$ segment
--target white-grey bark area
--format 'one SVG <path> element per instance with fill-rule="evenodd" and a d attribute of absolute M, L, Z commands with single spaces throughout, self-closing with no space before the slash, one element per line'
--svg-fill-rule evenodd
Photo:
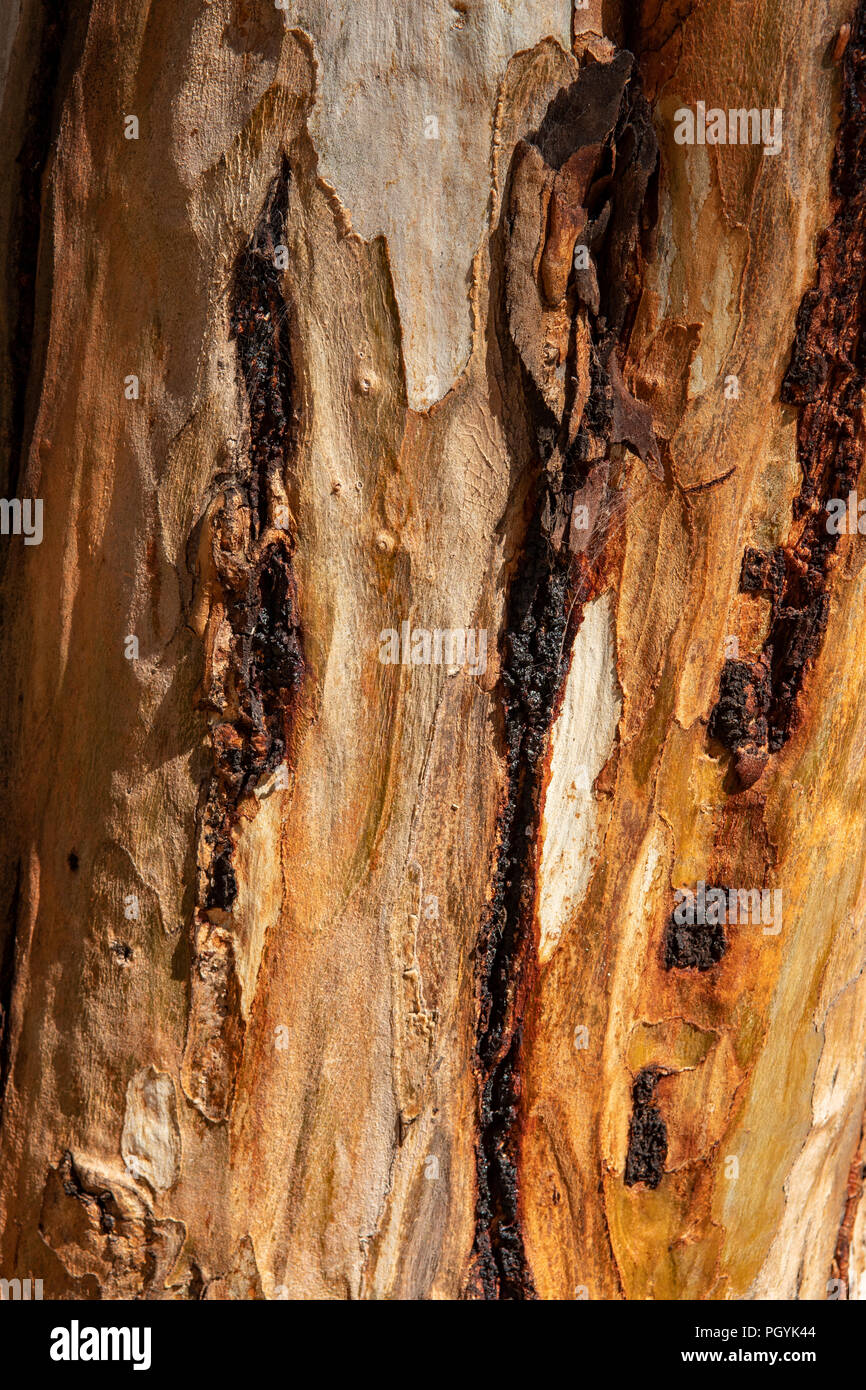
<path fill-rule="evenodd" d="M 866 781 L 862 753 L 866 580 L 858 535 L 826 541 L 822 508 L 860 476 L 866 197 L 858 161 L 866 96 L 866 17 L 847 0 L 633 4 L 544 0 L 285 0 L 15 1 L 0 22 L 1 437 L 4 498 L 42 501 L 43 537 L 0 536 L 4 824 L 0 880 L 0 1277 L 42 1278 L 46 1298 L 689 1299 L 866 1297 L 861 1128 L 866 1098 Z M 675 893 L 699 883 L 781 895 L 779 932 L 741 921 L 704 936 L 673 931 Z M 782 110 L 782 145 L 677 143 L 677 111 L 706 108 Z"/>

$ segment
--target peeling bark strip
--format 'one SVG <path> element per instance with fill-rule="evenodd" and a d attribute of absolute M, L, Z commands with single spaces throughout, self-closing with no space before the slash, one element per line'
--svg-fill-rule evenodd
<path fill-rule="evenodd" d="M 840 537 L 827 531 L 827 503 L 834 498 L 846 499 L 855 485 L 863 460 L 863 391 L 866 380 L 866 94 L 866 2 L 860 0 L 843 60 L 842 109 L 831 175 L 833 218 L 818 242 L 816 285 L 805 294 L 799 309 L 792 357 L 781 387 L 782 402 L 798 407 L 797 448 L 804 481 L 793 505 L 794 525 L 787 543 L 769 555 L 747 548 L 740 583 L 742 592 L 768 592 L 771 600 L 771 627 L 761 655 L 750 661 L 727 661 L 722 671 L 719 700 L 710 717 L 709 733 L 733 753 L 735 771 L 743 788 L 752 785 L 762 774 L 770 754 L 781 750 L 797 723 L 797 702 L 807 668 L 819 649 L 827 623 L 833 559 Z"/>
<path fill-rule="evenodd" d="M 830 1277 L 839 1281 L 844 1287 L 843 1297 L 847 1299 L 849 1295 L 849 1273 L 851 1240 L 866 1177 L 866 1127 L 861 1132 L 860 1141 L 850 1168 L 846 1188 L 846 1198 L 831 1267 Z"/>
<path fill-rule="evenodd" d="M 39 1213 L 39 1237 L 77 1282 L 80 1297 L 108 1300 L 159 1297 L 184 1245 L 185 1225 L 172 1217 L 156 1217 L 148 1198 L 128 1180 L 128 1175 L 114 1167 L 68 1150 L 48 1170 Z M 176 1288 L 180 1297 L 195 1299 L 201 1294 L 193 1263 L 185 1284 Z"/>
<path fill-rule="evenodd" d="M 631 55 L 621 52 L 608 64 L 591 65 L 552 102 L 538 132 L 515 149 L 506 217 L 505 318 L 520 359 L 524 405 L 537 441 L 534 507 L 520 564 L 509 591 L 502 682 L 508 789 L 500 820 L 500 846 L 489 912 L 478 945 L 480 1011 L 476 1052 L 479 1099 L 476 1231 L 469 1293 L 476 1297 L 518 1299 L 536 1297 L 525 1253 L 519 1213 L 518 1166 L 522 1017 L 538 964 L 534 923 L 540 801 L 550 732 L 569 667 L 571 646 L 586 602 L 598 589 L 611 492 L 609 486 L 611 446 L 627 442 L 657 469 L 658 453 L 648 412 L 626 391 L 615 352 L 627 342 L 640 286 L 648 188 L 659 158 L 648 107 L 640 92 Z M 579 244 L 589 251 L 587 266 L 574 254 Z M 538 226 L 538 206 L 545 208 L 546 221 Z M 577 520 L 584 507 L 589 526 Z"/>
<path fill-rule="evenodd" d="M 667 1154 L 667 1129 L 658 1106 L 654 1103 L 655 1089 L 664 1072 L 653 1066 L 641 1071 L 634 1083 L 632 1093 L 634 1107 L 629 1129 L 629 1138 L 624 1180 L 627 1187 L 642 1183 L 651 1189 L 658 1187 L 664 1172 L 664 1165 Z"/>
<path fill-rule="evenodd" d="M 214 770 L 202 797 L 192 999 L 183 1074 L 185 1092 L 209 1119 L 220 1120 L 229 1112 L 244 1029 L 232 912 L 239 892 L 233 855 L 240 822 L 256 814 L 255 790 L 288 759 L 293 705 L 302 681 L 304 666 L 284 475 L 295 441 L 294 380 L 290 349 L 290 316 L 275 263 L 275 250 L 283 241 L 290 171 L 286 162 L 272 184 L 258 226 L 236 264 L 230 318 L 249 409 L 249 466 L 244 475 L 226 484 L 204 524 L 199 558 L 200 574 L 208 594 L 205 678 L 200 703 L 208 711 Z"/>

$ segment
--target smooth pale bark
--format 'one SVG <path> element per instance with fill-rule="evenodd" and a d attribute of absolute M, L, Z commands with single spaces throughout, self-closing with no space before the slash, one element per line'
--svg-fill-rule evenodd
<path fill-rule="evenodd" d="M 831 579 L 827 631 L 805 674 L 794 733 L 750 787 L 732 781 L 731 755 L 706 732 L 733 636 L 750 659 L 760 652 L 770 620 L 766 596 L 739 593 L 743 550 L 785 544 L 800 483 L 794 407 L 779 403 L 800 301 L 815 279 L 817 236 L 831 222 L 830 171 L 839 111 L 840 70 L 827 53 L 851 3 L 647 5 L 648 21 L 553 0 L 526 3 L 293 5 L 187 0 L 177 5 L 74 4 L 67 29 L 45 36 L 35 0 L 22 0 L 0 39 L 4 258 L 11 291 L 1 325 L 6 495 L 44 500 L 42 545 L 3 536 L 5 804 L 0 1276 L 42 1277 L 47 1298 L 457 1298 L 487 1290 L 476 1209 L 485 1150 L 478 1001 L 510 782 L 503 728 L 503 665 L 540 477 L 536 392 L 566 422 L 550 352 L 571 334 L 574 297 L 549 302 L 569 234 L 546 219 L 559 186 L 533 143 L 556 97 L 625 47 L 636 54 L 660 149 L 654 250 L 643 263 L 622 376 L 651 413 L 660 456 L 614 443 L 608 521 L 566 651 L 529 835 L 529 927 L 505 1009 L 520 1014 L 513 1125 L 525 1291 L 546 1298 L 826 1298 L 835 1278 L 866 1297 L 866 1228 L 859 1198 L 866 1063 L 866 879 L 861 708 L 866 698 L 866 578 L 858 539 L 843 538 Z M 664 969 L 664 937 L 676 889 L 703 881 L 782 890 L 782 931 L 730 927 L 725 957 L 710 970 Z M 674 112 L 694 104 L 784 109 L 782 152 L 675 144 Z M 486 667 L 382 663 L 381 633 L 402 625 L 487 632 Z M 668 1143 L 658 1186 L 625 1183 L 636 1081 L 651 1068 Z M 48 132 L 22 230 L 13 203 L 28 191 L 18 154 L 30 128 Z M 284 630 L 262 636 L 263 575 L 279 589 Z M 252 689 L 263 709 L 255 735 L 233 733 Z M 277 692 L 260 688 L 282 641 L 286 675 Z M 259 655 L 238 667 L 244 632 Z M 276 235 L 288 254 L 273 275 Z"/>

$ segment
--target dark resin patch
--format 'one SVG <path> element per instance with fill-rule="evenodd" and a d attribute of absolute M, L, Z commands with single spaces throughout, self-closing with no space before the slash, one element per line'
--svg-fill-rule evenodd
<path fill-rule="evenodd" d="M 230 910 L 237 896 L 237 880 L 233 867 L 230 849 L 225 849 L 213 859 L 210 868 L 206 905 L 206 909 L 220 909 L 226 911 Z"/>
<path fill-rule="evenodd" d="M 625 345 L 640 289 L 648 186 L 655 176 L 658 154 L 649 107 L 640 91 L 631 54 L 620 53 L 612 63 L 591 65 L 553 101 L 532 140 L 551 169 L 558 169 L 587 142 L 599 152 L 588 195 L 598 230 L 591 238 L 599 294 L 595 311 L 589 310 L 589 396 L 571 430 L 570 413 L 576 401 L 576 338 L 564 368 L 569 385 L 562 421 L 545 404 L 511 334 L 505 280 L 497 281 L 502 239 L 508 237 L 508 218 L 503 219 L 492 246 L 491 337 L 499 344 L 505 371 L 513 372 L 522 387 L 522 416 L 513 447 L 523 455 L 527 433 L 534 439 L 532 509 L 521 554 L 508 588 L 500 690 L 508 789 L 499 822 L 499 848 L 489 908 L 477 947 L 479 1010 L 475 1057 L 479 1096 L 476 1222 L 470 1294 L 487 1299 L 528 1299 L 537 1297 L 524 1246 L 519 1207 L 519 1128 L 523 1008 L 537 968 L 532 910 L 540 797 L 549 732 L 568 670 L 572 640 L 599 579 L 595 563 L 604 552 L 608 511 L 600 506 L 592 537 L 573 534 L 574 503 L 593 476 L 603 501 L 616 409 L 620 435 L 648 445 L 645 419 L 619 383 L 617 352 Z M 568 292 L 574 313 L 580 296 L 572 269 Z"/>
<path fill-rule="evenodd" d="M 796 725 L 797 707 L 807 669 L 820 648 L 828 617 L 831 561 L 841 537 L 826 530 L 827 502 L 846 497 L 855 486 L 862 467 L 864 427 L 863 392 L 866 382 L 866 48 L 866 2 L 860 0 L 842 60 L 842 102 L 831 176 L 832 218 L 819 239 L 815 283 L 804 295 L 797 314 L 793 351 L 781 387 L 781 401 L 797 409 L 797 450 L 802 476 L 801 489 L 793 504 L 793 523 L 787 542 L 770 556 L 749 548 L 744 556 L 740 587 L 746 592 L 768 591 L 773 598 L 770 630 L 760 657 L 749 663 L 725 663 L 719 700 L 710 722 L 710 732 L 735 754 L 735 770 L 743 786 L 756 780 L 768 755 L 782 750 Z M 746 729 L 750 717 L 742 684 L 744 664 L 766 671 L 769 683 L 759 691 L 759 718 L 766 721 L 766 732 Z"/>
<path fill-rule="evenodd" d="M 778 548 L 768 552 L 747 546 L 743 557 L 740 580 L 740 591 L 746 593 L 768 593 L 778 602 L 781 598 L 785 581 L 785 572 L 784 553 Z"/>
<path fill-rule="evenodd" d="M 705 972 L 721 960 L 728 948 L 723 925 L 719 923 L 677 923 L 672 914 L 666 926 L 664 950 L 664 968 L 668 971 L 672 969 L 693 969 Z"/>
<path fill-rule="evenodd" d="M 659 1108 L 654 1101 L 655 1088 L 663 1072 L 651 1067 L 641 1071 L 634 1083 L 632 1091 L 633 1111 L 629 1128 L 629 1137 L 624 1179 L 625 1184 L 630 1187 L 640 1183 L 651 1189 L 657 1188 L 663 1175 L 668 1146 L 667 1141 L 667 1130 Z"/>

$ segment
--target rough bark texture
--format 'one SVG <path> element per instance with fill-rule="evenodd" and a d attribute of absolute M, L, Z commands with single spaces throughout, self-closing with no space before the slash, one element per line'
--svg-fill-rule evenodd
<path fill-rule="evenodd" d="M 113 0 L 17 0 L 2 21 L 0 417 L 4 498 L 43 499 L 42 544 L 0 536 L 5 807 L 0 945 L 0 1277 L 41 1278 L 49 1298 L 866 1298 L 863 1117 L 866 1106 L 866 572 L 861 537 L 827 532 L 826 506 L 862 481 L 866 283 L 866 4 L 847 0 L 520 4 L 200 0 L 127 6 Z M 676 112 L 698 104 L 783 111 L 782 147 L 676 143 Z M 781 924 L 678 920 L 678 889 L 781 893 Z M 486 662 L 432 657 L 420 631 L 486 632 Z M 398 660 L 383 662 L 383 633 L 394 631 Z"/>

